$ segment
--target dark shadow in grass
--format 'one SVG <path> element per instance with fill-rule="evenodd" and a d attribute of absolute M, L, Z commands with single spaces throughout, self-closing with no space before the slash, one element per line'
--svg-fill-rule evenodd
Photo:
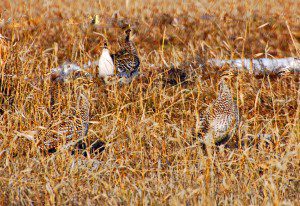
<path fill-rule="evenodd" d="M 99 154 L 103 152 L 105 148 L 105 142 L 100 140 L 96 140 L 91 144 L 90 145 L 88 144 L 84 141 L 80 141 L 76 144 L 74 148 L 71 152 L 72 155 L 79 154 L 84 156 L 87 157 L 87 150 L 88 150 L 90 154 L 95 155 Z M 57 149 L 54 147 L 53 147 L 47 150 L 48 155 L 49 154 L 52 154 L 57 152 Z"/>
<path fill-rule="evenodd" d="M 80 141 L 75 145 L 75 149 L 73 150 L 71 154 L 73 155 L 77 153 L 80 154 L 81 154 L 86 157 L 87 157 L 87 149 L 89 149 L 89 153 L 95 155 L 99 154 L 103 152 L 105 148 L 105 142 L 100 140 L 95 140 L 90 146 L 84 141 Z"/>

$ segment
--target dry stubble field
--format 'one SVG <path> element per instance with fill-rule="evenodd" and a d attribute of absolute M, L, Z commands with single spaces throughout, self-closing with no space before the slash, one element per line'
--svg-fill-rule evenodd
<path fill-rule="evenodd" d="M 9 39 L 0 39 L 0 66 L 1 70 L 0 109 L 0 205 L 95 205 L 268 205 L 299 205 L 300 182 L 299 177 L 300 165 L 299 77 L 293 73 L 280 76 L 255 76 L 243 71 L 237 72 L 231 82 L 231 88 L 237 101 L 242 120 L 238 134 L 232 141 L 236 147 L 214 149 L 212 155 L 204 155 L 193 131 L 196 127 L 199 113 L 216 97 L 220 75 L 231 68 L 198 68 L 199 58 L 219 58 L 300 57 L 300 2 L 295 0 L 279 1 L 238 1 L 234 0 L 208 1 L 137 1 L 129 0 L 103 1 L 79 0 L 75 2 L 70 0 L 58 1 L 19 0 L 13 1 L 0 1 L 0 33 Z M 100 56 L 104 38 L 94 32 L 100 33 L 108 38 L 110 51 L 117 51 L 116 39 L 122 32 L 111 24 L 111 17 L 116 11 L 120 13 L 118 22 L 129 21 L 133 27 L 134 41 L 141 59 L 141 75 L 128 85 L 120 86 L 116 85 L 106 86 L 96 76 L 87 88 L 91 105 L 91 121 L 88 140 L 101 139 L 107 144 L 102 154 L 92 154 L 87 157 L 71 155 L 70 151 L 62 148 L 52 155 L 44 154 L 40 147 L 41 142 L 50 138 L 36 131 L 46 130 L 51 118 L 49 114 L 49 76 L 50 68 L 56 67 L 65 60 L 70 60 L 81 65 Z M 91 28 L 89 15 L 100 14 L 101 26 Z M 75 81 L 66 85 L 71 94 L 82 82 Z M 258 138 L 258 134 L 272 134 L 270 143 Z M 254 139 L 250 144 L 241 144 L 248 139 Z M 74 96 L 68 95 L 70 102 Z"/>

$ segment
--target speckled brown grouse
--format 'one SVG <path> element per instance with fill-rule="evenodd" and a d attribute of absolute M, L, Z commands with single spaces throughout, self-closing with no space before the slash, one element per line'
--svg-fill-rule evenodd
<path fill-rule="evenodd" d="M 111 55 L 113 61 L 119 76 L 122 77 L 130 78 L 137 75 L 140 63 L 140 60 L 138 56 L 137 51 L 134 44 L 130 39 L 131 28 L 127 28 L 125 31 L 125 38 L 120 40 L 119 41 L 120 46 L 120 50 L 114 54 Z"/>
<path fill-rule="evenodd" d="M 217 99 L 211 104 L 208 107 L 200 116 L 200 131 L 199 135 L 204 141 L 208 141 L 217 145 L 220 145 L 228 140 L 234 135 L 238 128 L 239 124 L 239 112 L 236 103 L 233 99 L 230 89 L 226 83 L 225 78 L 222 78 L 219 87 L 219 93 Z"/>
<path fill-rule="evenodd" d="M 52 82 L 53 84 L 50 90 L 51 92 L 51 114 L 52 120 L 48 126 L 48 130 L 45 135 L 46 139 L 43 144 L 45 149 L 56 148 L 60 144 L 67 145 L 70 140 L 76 143 L 75 139 L 81 139 L 88 134 L 89 124 L 90 109 L 90 105 L 87 94 L 85 91 L 84 87 L 78 86 L 75 96 L 77 97 L 75 102 L 71 102 L 71 106 L 68 110 L 63 104 L 67 104 L 68 98 L 66 98 L 66 92 L 61 87 L 67 85 L 62 85 L 57 82 Z"/>

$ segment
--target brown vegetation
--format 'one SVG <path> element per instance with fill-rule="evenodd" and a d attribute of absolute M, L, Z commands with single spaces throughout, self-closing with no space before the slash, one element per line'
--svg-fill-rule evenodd
<path fill-rule="evenodd" d="M 239 108 L 242 122 L 236 138 L 238 148 L 216 148 L 210 156 L 203 155 L 201 146 L 193 134 L 199 115 L 216 97 L 218 82 L 222 73 L 230 68 L 217 69 L 209 68 L 201 69 L 197 67 L 199 58 L 216 58 L 299 57 L 300 2 L 292 0 L 266 1 L 183 1 L 123 1 L 94 1 L 88 0 L 40 1 L 2 0 L 0 4 L 0 34 L 8 38 L 0 38 L 0 189 L 0 205 L 14 204 L 55 205 L 93 204 L 104 205 L 215 205 L 249 205 L 284 204 L 299 205 L 299 185 L 300 164 L 299 77 L 291 74 L 279 77 L 255 77 L 239 71 L 231 81 L 231 87 Z M 51 119 L 50 112 L 50 86 L 49 75 L 50 69 L 67 60 L 82 64 L 99 57 L 104 38 L 96 33 L 102 33 L 108 40 L 111 51 L 118 51 L 117 40 L 121 30 L 117 27 L 127 23 L 133 26 L 134 41 L 141 60 L 141 75 L 128 85 L 114 85 L 106 86 L 96 78 L 88 86 L 91 111 L 88 139 L 105 141 L 106 147 L 102 153 L 85 156 L 71 154 L 70 150 L 62 148 L 52 155 L 45 155 L 38 145 L 48 137 L 36 132 L 47 127 Z M 89 17 L 98 13 L 104 20 L 99 22 L 104 26 L 91 27 Z M 67 91 L 80 86 L 80 81 L 73 81 L 68 87 Z M 258 134 L 271 134 L 271 141 L 258 138 Z M 242 140 L 253 138 L 255 144 L 241 145 Z M 123 18 L 121 23 L 114 19 L 119 9 L 118 18 Z M 186 62 L 184 67 L 176 68 L 181 62 Z M 69 101 L 64 106 L 71 107 L 73 101 Z M 75 99 L 69 91 L 69 100 Z"/>

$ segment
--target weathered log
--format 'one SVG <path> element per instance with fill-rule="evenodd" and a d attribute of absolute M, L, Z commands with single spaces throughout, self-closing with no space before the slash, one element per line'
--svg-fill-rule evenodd
<path fill-rule="evenodd" d="M 300 71 L 300 59 L 298 58 L 289 57 L 287 58 L 271 59 L 267 58 L 255 59 L 239 59 L 231 60 L 211 59 L 207 60 L 206 65 L 206 67 L 208 65 L 214 67 L 221 67 L 227 65 L 235 69 L 240 70 L 247 70 L 252 73 L 256 75 L 271 74 L 279 75 L 283 73 L 290 72 L 299 73 Z M 200 66 L 204 67 L 205 65 L 201 64 Z"/>
<path fill-rule="evenodd" d="M 63 82 L 70 78 L 75 78 L 83 76 L 89 78 L 93 77 L 87 72 L 75 63 L 66 62 L 56 68 L 51 69 L 51 77 L 50 75 L 51 81 L 59 82 Z"/>
<path fill-rule="evenodd" d="M 238 59 L 232 60 L 212 59 L 208 59 L 205 63 L 201 63 L 200 66 L 203 67 L 207 66 L 214 67 L 222 67 L 227 65 L 234 69 L 239 70 L 245 70 L 250 72 L 256 75 L 280 75 L 287 72 L 294 73 L 300 73 L 300 58 L 289 57 L 287 58 L 271 59 L 267 58 L 253 59 Z M 98 66 L 101 61 L 101 57 L 100 59 L 92 62 L 90 60 L 88 63 L 83 65 L 83 70 L 77 65 L 73 63 L 65 63 L 58 68 L 52 69 L 51 73 L 57 75 L 61 78 L 65 78 L 72 73 L 84 70 L 90 67 Z M 103 61 L 107 61 L 105 58 Z"/>

